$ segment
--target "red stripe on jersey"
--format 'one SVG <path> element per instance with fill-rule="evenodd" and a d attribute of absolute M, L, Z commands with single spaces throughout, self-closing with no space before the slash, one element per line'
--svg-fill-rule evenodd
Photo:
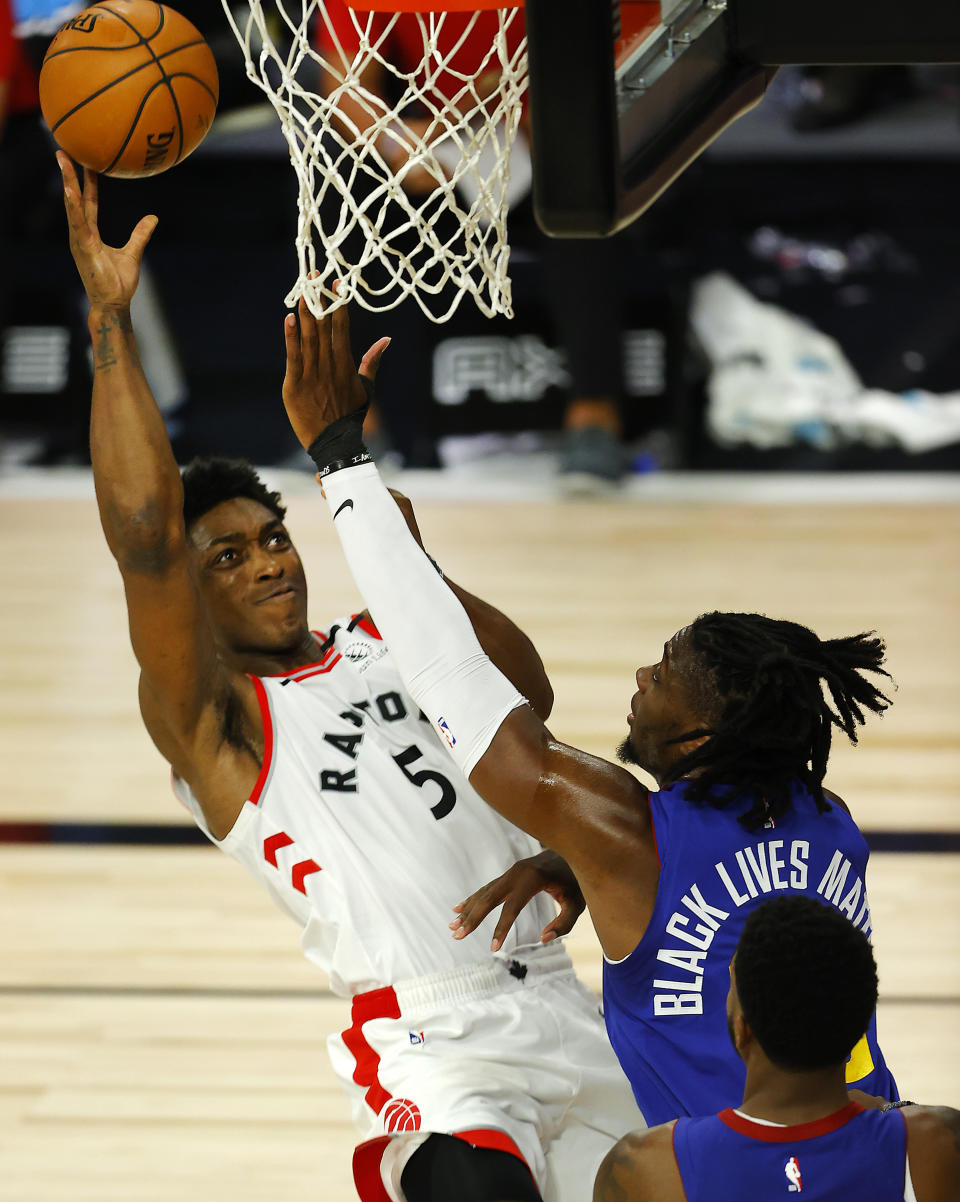
<path fill-rule="evenodd" d="M 802 1141 L 818 1137 L 832 1132 L 843 1126 L 866 1109 L 858 1102 L 852 1100 L 848 1105 L 833 1113 L 816 1120 L 801 1124 L 782 1126 L 770 1126 L 754 1122 L 729 1108 L 720 1112 L 717 1117 L 731 1129 L 745 1136 L 759 1141 L 773 1143 Z"/>
<path fill-rule="evenodd" d="M 367 616 L 352 615 L 352 619 L 356 619 L 356 628 L 360 629 L 375 639 L 382 641 L 382 637 L 372 620 Z"/>
<path fill-rule="evenodd" d="M 320 866 L 312 859 L 308 859 L 294 864 L 292 871 L 292 883 L 294 887 L 302 893 L 306 895 L 306 890 L 304 882 L 305 877 L 322 870 Z"/>
<path fill-rule="evenodd" d="M 380 1056 L 369 1044 L 363 1035 L 362 1026 L 375 1018 L 400 1018 L 400 1010 L 395 991 L 391 986 L 356 995 L 353 1000 L 351 1012 L 352 1026 L 342 1034 L 344 1044 L 355 1058 L 356 1066 L 353 1075 L 354 1082 L 368 1088 L 364 1099 L 374 1112 L 378 1114 L 392 1097 L 379 1082 L 378 1075 Z"/>
<path fill-rule="evenodd" d="M 320 659 L 302 664 L 291 672 L 272 673 L 271 676 L 280 679 L 288 678 L 297 680 L 301 678 L 299 674 L 323 667 L 325 671 L 333 664 L 329 663 L 331 656 L 338 655 L 332 645 Z M 321 631 L 310 631 L 318 646 L 318 651 L 326 643 L 328 635 Z"/>
<path fill-rule="evenodd" d="M 277 851 L 282 848 L 290 845 L 294 842 L 292 838 L 283 831 L 264 840 L 263 848 L 265 860 L 274 867 L 278 867 L 276 855 Z"/>
<path fill-rule="evenodd" d="M 520 1159 L 533 1178 L 533 1173 L 518 1146 L 505 1132 L 494 1129 L 478 1129 L 453 1132 L 454 1137 L 462 1140 L 474 1147 L 503 1151 L 511 1154 Z"/>
<path fill-rule="evenodd" d="M 269 703 L 263 682 L 257 676 L 251 676 L 259 706 L 263 725 L 264 747 L 263 759 L 259 775 L 249 798 L 250 803 L 258 804 L 263 789 L 269 776 L 274 748 L 274 732 Z"/>
<path fill-rule="evenodd" d="M 289 674 L 289 678 L 299 682 L 316 675 L 328 673 L 342 658 L 340 653 L 332 653 L 333 658 L 328 654 L 320 664 L 314 667 L 313 670 L 305 671 L 298 670 L 295 674 Z"/>
<path fill-rule="evenodd" d="M 656 833 L 656 829 L 654 820 L 652 807 L 649 802 L 649 790 L 647 794 L 648 811 L 650 819 L 651 829 L 654 839 L 655 850 L 658 861 L 658 867 L 662 873 L 662 865 Z"/>

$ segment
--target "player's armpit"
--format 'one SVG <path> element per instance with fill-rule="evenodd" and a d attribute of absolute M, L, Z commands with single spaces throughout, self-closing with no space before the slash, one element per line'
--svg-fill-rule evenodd
<path fill-rule="evenodd" d="M 621 1139 L 607 1155 L 601 1165 L 595 1181 L 593 1202 L 687 1202 L 672 1146 L 673 1121 L 650 1129 L 631 1133 Z"/>
<path fill-rule="evenodd" d="M 219 694 L 212 697 L 201 709 L 195 726 L 187 735 L 170 724 L 170 705 L 158 695 L 145 675 L 141 674 L 139 693 L 141 714 L 150 737 L 175 774 L 185 780 L 199 803 L 208 827 L 215 838 L 222 839 L 233 827 L 257 780 L 264 755 L 264 732 L 253 687 L 248 678 L 224 679 Z"/>

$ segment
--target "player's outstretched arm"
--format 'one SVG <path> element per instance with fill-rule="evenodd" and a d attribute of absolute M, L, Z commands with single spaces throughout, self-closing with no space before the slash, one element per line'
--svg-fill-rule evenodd
<path fill-rule="evenodd" d="M 433 721 L 464 773 L 494 808 L 565 857 L 577 874 L 605 952 L 613 958 L 629 954 L 642 934 L 651 913 L 659 872 L 645 789 L 623 768 L 558 743 L 519 693 L 485 656 L 462 605 L 444 584 L 412 537 L 372 463 L 365 461 L 361 440 L 363 392 L 351 358 L 347 311 L 341 307 L 327 317 L 302 319 L 298 344 L 295 319 L 286 318 L 288 370 L 283 399 L 293 429 L 316 463 L 326 498 L 353 574 L 414 698 Z M 363 359 L 361 374 L 378 355 L 379 342 Z"/>
<path fill-rule="evenodd" d="M 180 475 L 164 424 L 142 369 L 130 317 L 130 303 L 137 288 L 143 253 L 156 225 L 156 217 L 142 218 L 123 248 L 105 246 L 98 229 L 98 191 L 96 174 L 87 171 L 83 190 L 68 156 L 58 151 L 72 253 L 90 302 L 89 324 L 93 346 L 94 370 L 90 436 L 91 456 L 99 511 L 107 543 L 119 566 L 124 584 L 132 646 L 141 668 L 140 698 L 145 724 L 158 747 L 178 773 L 194 784 L 196 752 L 203 741 L 218 749 L 213 710 L 234 686 L 221 666 L 189 568 Z M 217 827 L 228 829 L 236 815 L 208 814 Z M 230 795 L 231 765 L 221 764 L 225 795 Z"/>

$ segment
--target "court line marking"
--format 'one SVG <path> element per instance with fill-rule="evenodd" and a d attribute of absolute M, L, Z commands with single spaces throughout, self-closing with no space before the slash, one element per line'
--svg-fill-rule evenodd
<path fill-rule="evenodd" d="M 196 847 L 214 847 L 198 827 L 178 823 L 152 823 L 73 821 L 20 821 L 0 821 L 0 845 L 113 846 Z M 866 830 L 862 831 L 872 853 L 960 854 L 960 830 L 947 831 L 927 830 Z"/>

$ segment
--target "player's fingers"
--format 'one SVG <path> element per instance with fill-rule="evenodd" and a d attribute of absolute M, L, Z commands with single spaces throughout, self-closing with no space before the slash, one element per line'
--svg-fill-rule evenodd
<path fill-rule="evenodd" d="M 367 378 L 371 381 L 375 381 L 382 357 L 391 341 L 391 337 L 383 337 L 373 344 L 363 356 L 358 370 L 358 374 Z"/>
<path fill-rule="evenodd" d="M 352 355 L 350 343 L 350 329 L 349 310 L 347 304 L 341 304 L 331 313 L 331 348 L 335 357 L 334 362 L 344 370 L 348 363 L 352 364 Z M 338 291 L 339 281 L 334 281 L 334 291 Z"/>
<path fill-rule="evenodd" d="M 97 227 L 98 213 L 98 178 L 97 173 L 84 167 L 84 186 L 82 195 L 84 214 L 89 225 L 93 228 Z"/>
<path fill-rule="evenodd" d="M 76 173 L 70 160 L 62 151 L 58 151 L 56 157 L 61 172 L 64 191 L 64 201 L 68 223 L 71 229 L 79 233 L 81 228 L 84 224 L 82 217 L 82 202 L 79 184 Z"/>
<path fill-rule="evenodd" d="M 450 926 L 454 933 L 455 938 L 463 938 L 474 930 L 498 904 L 504 900 L 506 893 L 496 890 L 503 878 L 498 879 L 474 893 L 467 899 L 454 908 L 460 916 L 451 922 Z"/>
<path fill-rule="evenodd" d="M 284 320 L 284 332 L 286 364 L 284 385 L 295 383 L 301 379 L 303 368 L 297 319 L 296 315 L 292 313 L 286 316 Z"/>
<path fill-rule="evenodd" d="M 552 938 L 568 934 L 573 928 L 582 912 L 582 906 L 564 901 L 558 914 L 544 929 L 543 936 L 550 932 Z"/>
<path fill-rule="evenodd" d="M 310 311 L 305 297 L 301 296 L 297 311 L 299 319 L 299 343 L 301 375 L 312 378 L 316 374 L 319 353 L 318 344 L 319 339 L 318 326 L 322 323 L 322 319 L 316 319 Z"/>
<path fill-rule="evenodd" d="M 556 929 L 556 919 L 544 927 L 541 933 L 541 943 L 547 943 L 556 939 L 559 935 L 567 932 L 561 932 Z"/>
<path fill-rule="evenodd" d="M 520 904 L 514 899 L 509 899 L 503 906 L 499 919 L 496 925 L 491 943 L 491 951 L 499 951 L 507 935 L 514 924 L 525 903 Z"/>
<path fill-rule="evenodd" d="M 134 255 L 139 260 L 142 256 L 144 251 L 158 224 L 158 217 L 154 215 L 148 215 L 140 220 L 134 229 L 125 247 L 123 248 L 124 252 Z"/>

